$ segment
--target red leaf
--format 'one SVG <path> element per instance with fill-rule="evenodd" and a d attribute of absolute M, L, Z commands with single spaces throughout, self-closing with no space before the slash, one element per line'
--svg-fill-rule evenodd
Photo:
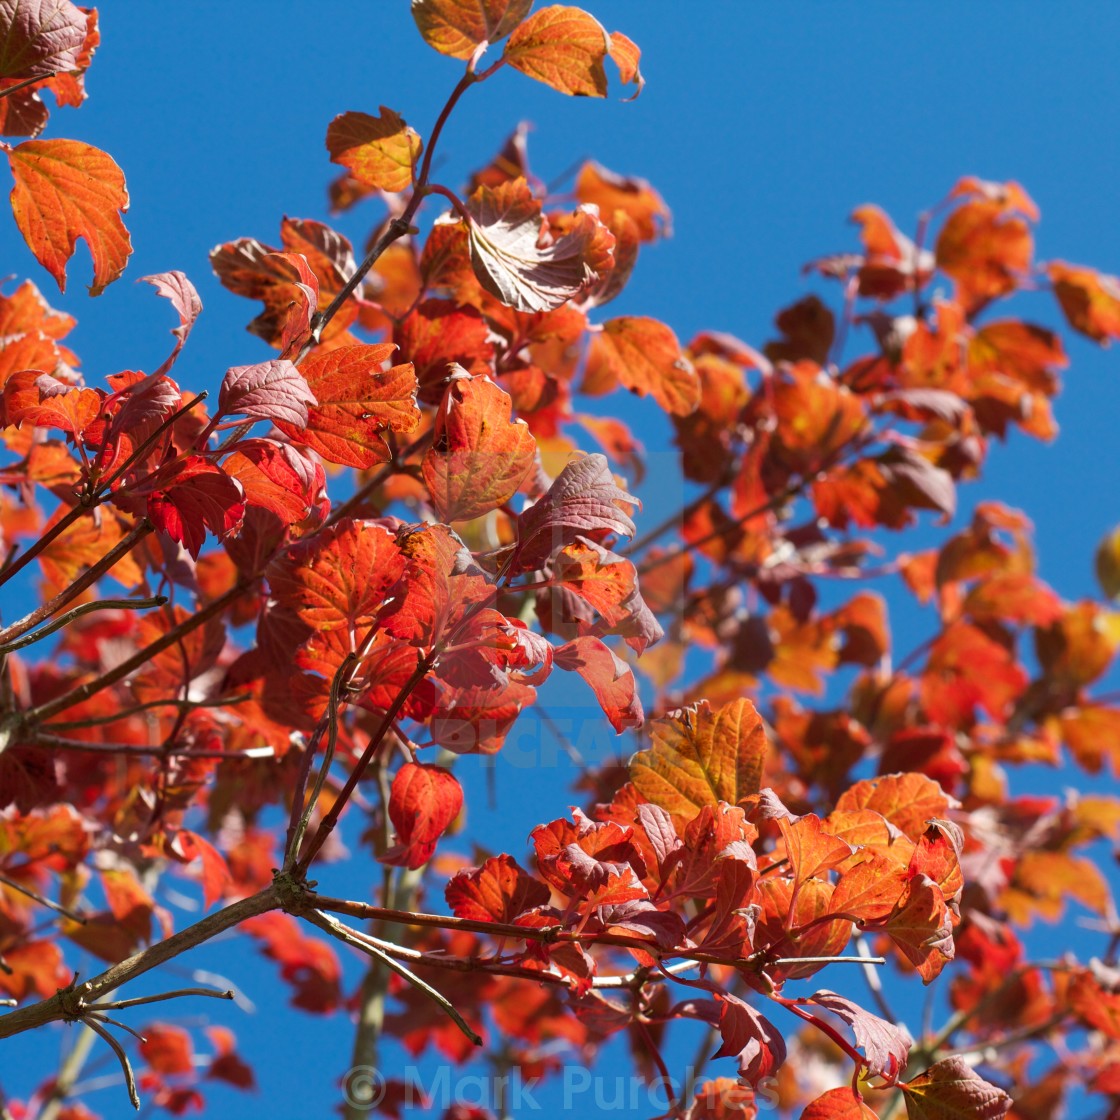
<path fill-rule="evenodd" d="M 179 317 L 179 326 L 171 330 L 177 341 L 170 355 L 156 371 L 156 376 L 166 373 L 173 366 L 202 310 L 202 302 L 194 286 L 184 273 L 178 270 L 141 277 L 141 281 L 152 284 L 160 295 L 169 300 Z"/>
<path fill-rule="evenodd" d="M 89 294 L 97 296 L 122 273 L 133 248 L 120 214 L 128 210 L 129 200 L 122 171 L 107 154 L 90 145 L 69 139 L 30 140 L 6 151 L 15 180 L 11 201 L 16 224 L 33 253 L 65 292 L 66 266 L 73 254 L 79 237 L 85 240 L 93 260 L 95 278 Z"/>
<path fill-rule="evenodd" d="M 421 419 L 415 401 L 417 385 L 411 364 L 405 364 L 384 368 L 395 348 L 390 344 L 345 346 L 312 355 L 303 365 L 301 371 L 317 403 L 309 407 L 306 427 L 277 418 L 276 426 L 294 442 L 311 447 L 330 462 L 365 469 L 390 460 L 390 450 L 381 434 L 385 431 L 411 432 Z"/>
<path fill-rule="evenodd" d="M 200 456 L 191 456 L 155 473 L 131 493 L 147 497 L 147 513 L 155 527 L 186 547 L 193 558 L 197 558 L 204 542 L 207 528 L 219 537 L 224 537 L 240 525 L 245 509 L 244 496 L 240 485 L 221 469 Z"/>
<path fill-rule="evenodd" d="M 325 480 L 322 467 L 290 445 L 266 439 L 240 440 L 236 450 L 222 462 L 222 469 L 242 486 L 246 502 L 275 514 L 287 526 L 307 519 L 320 500 Z"/>
<path fill-rule="evenodd" d="M 308 423 L 308 406 L 318 403 L 307 382 L 298 369 L 289 360 L 281 359 L 228 369 L 222 383 L 219 396 L 219 414 L 224 415 L 243 415 L 252 419 L 287 423 L 303 429 Z"/>
<path fill-rule="evenodd" d="M 180 830 L 171 846 L 187 863 L 199 858 L 201 863 L 204 909 L 208 909 L 223 897 L 232 884 L 232 877 L 225 859 L 211 843 L 197 833 L 187 830 Z"/>
<path fill-rule="evenodd" d="M 629 728 L 640 727 L 645 719 L 632 670 L 607 646 L 598 638 L 588 636 L 574 639 L 555 651 L 555 663 L 562 669 L 578 672 L 593 690 L 599 703 L 615 731 L 619 733 Z"/>
<path fill-rule="evenodd" d="M 487 859 L 480 867 L 459 872 L 452 877 L 445 890 L 446 899 L 455 916 L 472 920 L 510 923 L 525 912 L 548 904 L 550 896 L 548 888 L 521 868 L 511 856 L 503 854 Z"/>
<path fill-rule="evenodd" d="M 79 69 L 79 57 L 86 38 L 87 22 L 86 13 L 67 0 L 5 0 L 0 6 L 0 23 L 5 31 L 0 46 L 0 79 L 22 79 Z"/>
<path fill-rule="evenodd" d="M 471 378 L 459 369 L 447 390 L 435 420 L 432 445 L 424 457 L 422 472 L 442 521 L 470 520 L 501 507 L 513 496 L 535 463 L 537 443 L 523 420 L 512 421 L 510 396 L 487 378 Z"/>
<path fill-rule="evenodd" d="M 615 484 L 605 457 L 598 453 L 571 461 L 556 479 L 545 495 L 518 518 L 518 543 L 511 571 L 516 572 L 538 568 L 556 551 L 582 534 L 611 532 L 629 537 L 634 535 L 636 528 L 627 511 L 626 506 L 640 506 L 640 502 Z"/>
<path fill-rule="evenodd" d="M 553 311 L 612 268 L 613 237 L 590 209 L 580 207 L 563 236 L 542 246 L 541 202 L 533 196 L 525 179 L 515 179 L 491 189 L 481 185 L 468 201 L 470 258 L 475 274 L 483 288 L 504 304 L 524 312 Z"/>
<path fill-rule="evenodd" d="M 455 58 L 468 59 L 482 42 L 493 43 L 507 36 L 527 15 L 533 0 L 412 0 L 412 15 L 425 41 L 439 52 Z"/>
<path fill-rule="evenodd" d="M 770 1077 L 786 1060 L 786 1047 L 782 1035 L 767 1019 L 748 1003 L 729 993 L 716 993 L 716 999 L 719 1005 L 719 1027 L 722 1039 L 722 1047 L 711 1057 L 737 1056 L 739 1063 L 739 1077 L 754 1088 Z"/>
<path fill-rule="evenodd" d="M 101 421 L 104 396 L 99 390 L 68 385 L 58 381 L 52 375 L 32 370 L 26 370 L 14 374 L 5 382 L 3 395 L 6 424 L 19 426 L 28 422 L 37 427 L 58 429 L 67 432 L 80 442 L 86 431 Z"/>
<path fill-rule="evenodd" d="M 139 1051 L 150 1068 L 159 1073 L 170 1076 L 194 1073 L 193 1048 L 189 1033 L 182 1028 L 166 1024 L 148 1024 L 143 1028 Z"/>
<path fill-rule="evenodd" d="M 923 1074 L 902 1086 L 910 1120 L 996 1120 L 1006 1115 L 1012 1104 L 1012 1098 L 1001 1089 L 983 1080 L 959 1057 L 952 1057 L 934 1064 Z"/>
<path fill-rule="evenodd" d="M 389 804 L 389 815 L 396 832 L 395 845 L 379 858 L 385 863 L 416 869 L 427 863 L 434 853 L 438 839 L 459 814 L 463 803 L 462 789 L 453 775 L 447 770 L 436 765 L 407 763 L 398 770 L 392 783 Z"/>
<path fill-rule="evenodd" d="M 458 364 L 473 376 L 490 373 L 494 347 L 489 338 L 489 328 L 479 312 L 470 306 L 459 307 L 450 300 L 430 299 L 419 304 L 396 326 L 393 337 L 400 349 L 402 358 L 413 363 L 421 399 L 429 403 L 438 403 L 450 378 L 453 367 Z"/>
<path fill-rule="evenodd" d="M 853 1029 L 856 1044 L 865 1052 L 869 1073 L 891 1082 L 895 1081 L 906 1065 L 912 1040 L 904 1029 L 874 1015 L 850 1000 L 830 991 L 821 990 L 808 997 L 810 1001 L 829 1010 L 838 1016 Z"/>

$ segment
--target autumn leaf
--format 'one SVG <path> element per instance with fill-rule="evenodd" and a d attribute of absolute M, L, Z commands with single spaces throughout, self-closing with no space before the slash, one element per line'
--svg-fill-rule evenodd
<path fill-rule="evenodd" d="M 409 432 L 417 426 L 420 416 L 415 402 L 416 380 L 410 363 L 385 368 L 396 347 L 389 344 L 345 346 L 312 355 L 299 370 L 317 402 L 309 407 L 306 425 L 296 425 L 285 419 L 276 419 L 276 426 L 293 442 L 310 447 L 331 462 L 365 469 L 390 460 L 391 454 L 382 431 Z"/>
<path fill-rule="evenodd" d="M 455 58 L 468 59 L 482 42 L 493 43 L 507 36 L 527 15 L 532 5 L 532 0 L 412 0 L 412 15 L 425 41 L 439 52 Z"/>
<path fill-rule="evenodd" d="M 307 382 L 296 367 L 285 358 L 246 366 L 234 367 L 227 370 L 219 393 L 219 413 L 223 415 L 242 415 L 255 420 L 283 421 L 300 429 L 308 424 L 308 407 L 318 403 Z"/>
<path fill-rule="evenodd" d="M 603 220 L 610 224 L 615 211 L 622 211 L 630 218 L 641 242 L 648 242 L 669 234 L 671 227 L 671 214 L 665 202 L 654 188 L 644 179 L 620 175 L 593 161 L 589 161 L 582 166 L 576 178 L 575 193 L 579 202 L 596 205 Z"/>
<path fill-rule="evenodd" d="M 645 719 L 632 670 L 607 646 L 597 637 L 585 636 L 570 641 L 555 651 L 555 664 L 563 669 L 578 672 L 591 687 L 609 721 L 616 732 L 641 726 Z"/>
<path fill-rule="evenodd" d="M 94 281 L 89 294 L 96 296 L 121 275 L 132 251 L 129 235 L 120 216 L 130 206 L 123 173 L 105 152 L 77 140 L 27 140 L 13 148 L 5 146 L 15 181 L 10 201 L 18 228 L 38 261 L 54 277 L 61 290 L 65 292 L 67 263 L 73 255 L 79 237 L 86 241 L 94 264 Z"/>
<path fill-rule="evenodd" d="M 220 468 L 202 457 L 195 454 L 157 471 L 130 492 L 147 498 L 147 513 L 154 526 L 185 547 L 193 558 L 197 559 L 208 529 L 220 538 L 232 532 L 240 525 L 245 509 L 244 496 L 240 485 Z"/>
<path fill-rule="evenodd" d="M 326 145 L 332 161 L 346 167 L 359 183 L 371 189 L 393 192 L 403 191 L 409 187 L 422 149 L 421 137 L 392 110 L 382 106 L 378 116 L 352 111 L 339 115 L 327 126 Z"/>
<path fill-rule="evenodd" d="M 830 1090 L 815 1099 L 802 1111 L 800 1120 L 876 1120 L 877 1115 L 850 1086 Z"/>
<path fill-rule="evenodd" d="M 87 23 L 85 12 L 67 0 L 55 0 L 49 3 L 38 0 L 6 0 L 0 11 L 0 19 L 5 31 L 0 51 L 0 79 L 22 79 L 78 69 L 79 55 L 86 39 Z"/>
<path fill-rule="evenodd" d="M 671 716 L 651 722 L 652 747 L 635 755 L 630 761 L 630 779 L 647 800 L 668 810 L 677 821 L 687 823 L 705 806 L 726 802 L 733 806 L 757 791 L 767 748 L 766 737 L 761 718 L 750 700 L 740 699 L 715 710 L 704 700 Z"/>
<path fill-rule="evenodd" d="M 971 312 L 992 299 L 1012 292 L 1030 272 L 1033 243 L 1027 222 L 1012 214 L 999 202 L 981 200 L 966 203 L 953 212 L 942 228 L 937 241 L 936 254 L 938 266 L 956 281 L 960 301 Z"/>
<path fill-rule="evenodd" d="M 184 273 L 175 270 L 141 277 L 141 281 L 152 285 L 160 296 L 168 299 L 179 318 L 179 325 L 171 330 L 176 341 L 172 352 L 155 372 L 155 376 L 167 373 L 174 364 L 202 310 L 202 302 L 193 284 Z"/>
<path fill-rule="evenodd" d="M 549 903 L 550 892 L 544 884 L 527 873 L 511 856 L 503 854 L 487 859 L 480 867 L 459 872 L 450 879 L 445 890 L 445 897 L 453 913 L 458 917 L 477 921 L 512 922 L 524 912 Z"/>
<path fill-rule="evenodd" d="M 1120 280 L 1092 269 L 1056 261 L 1048 264 L 1045 269 L 1053 285 L 1054 293 L 1067 320 L 1074 329 L 1106 347 L 1113 339 L 1120 338 Z"/>
<path fill-rule="evenodd" d="M 607 81 L 603 63 L 612 45 L 604 28 L 588 13 L 578 8 L 561 5 L 554 5 L 538 11 L 518 26 L 506 45 L 503 58 L 507 63 L 528 76 L 566 94 L 605 97 L 607 92 Z"/>
<path fill-rule="evenodd" d="M 472 378 L 460 369 L 447 389 L 435 419 L 432 443 L 422 463 L 423 476 L 442 521 L 470 520 L 498 508 L 510 500 L 535 463 L 537 443 L 524 421 L 510 419 L 511 401 L 507 393 L 487 378 Z"/>
<path fill-rule="evenodd" d="M 852 1028 L 858 1046 L 864 1051 L 869 1074 L 894 1082 L 906 1065 L 912 1041 L 905 1029 L 872 1014 L 854 1002 L 831 991 L 821 990 L 808 997 L 811 1002 L 832 1012 Z"/>
<path fill-rule="evenodd" d="M 379 857 L 382 862 L 411 869 L 420 868 L 430 860 L 440 837 L 459 814 L 463 803 L 462 789 L 454 776 L 444 768 L 428 764 L 406 763 L 397 771 L 391 786 L 388 810 L 395 832 L 395 844 Z"/>
<path fill-rule="evenodd" d="M 522 312 L 553 311 L 612 268 L 613 237 L 591 209 L 580 207 L 564 235 L 541 246 L 541 206 L 524 179 L 514 179 L 493 189 L 481 185 L 468 201 L 470 258 L 476 277 L 484 289 L 503 303 Z"/>
<path fill-rule="evenodd" d="M 652 395 L 661 407 L 675 416 L 685 416 L 695 411 L 700 401 L 700 385 L 695 369 L 684 355 L 673 331 L 658 320 L 642 317 L 624 317 L 606 321 L 601 331 L 593 335 L 588 354 L 586 376 L 601 387 L 620 383 L 640 397 Z"/>
<path fill-rule="evenodd" d="M 552 553 L 584 534 L 607 531 L 632 537 L 636 528 L 625 507 L 640 505 L 638 501 L 614 483 L 605 456 L 593 454 L 575 460 L 567 465 L 543 497 L 518 518 L 518 544 L 510 566 L 511 571 L 523 571 L 541 566 Z"/>
<path fill-rule="evenodd" d="M 910 1120 L 998 1120 L 1006 1115 L 1012 1104 L 1011 1097 L 1001 1089 L 981 1079 L 961 1057 L 951 1057 L 937 1063 L 902 1087 Z"/>

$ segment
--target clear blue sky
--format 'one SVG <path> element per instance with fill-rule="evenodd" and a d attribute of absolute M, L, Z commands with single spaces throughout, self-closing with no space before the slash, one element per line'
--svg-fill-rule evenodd
<path fill-rule="evenodd" d="M 634 104 L 567 99 L 511 71 L 469 93 L 442 143 L 436 177 L 454 186 L 489 157 L 520 118 L 536 123 L 529 148 L 534 170 L 547 181 L 587 156 L 651 180 L 674 210 L 674 238 L 644 252 L 628 292 L 611 310 L 662 317 L 685 340 L 701 328 L 731 331 L 756 346 L 771 337 L 773 313 L 808 290 L 798 270 L 811 257 L 855 246 L 846 215 L 861 202 L 880 203 L 904 231 L 963 174 L 1022 181 L 1042 209 L 1036 253 L 1120 272 L 1120 227 L 1116 212 L 1120 123 L 1120 6 L 1101 1 L 1076 5 L 686 2 L 682 0 L 589 0 L 588 10 L 641 45 L 648 88 Z M 125 170 L 133 201 L 127 220 L 136 250 L 125 277 L 94 302 L 84 294 L 90 267 L 83 247 L 70 267 L 70 293 L 60 298 L 7 221 L 0 220 L 4 272 L 33 276 L 49 299 L 80 320 L 71 340 L 91 382 L 122 369 L 153 369 L 167 352 L 171 314 L 138 277 L 178 267 L 195 281 L 206 307 L 175 373 L 185 386 L 214 388 L 226 367 L 263 359 L 272 352 L 243 330 L 255 307 L 221 289 L 210 273 L 206 253 L 218 242 L 245 235 L 275 242 L 281 215 L 327 219 L 326 185 L 335 172 L 322 145 L 327 123 L 341 111 L 389 105 L 426 136 L 462 65 L 434 54 L 416 35 L 405 0 L 161 4 L 119 0 L 102 7 L 103 42 L 87 80 L 89 103 L 53 114 L 47 135 L 81 138 L 109 150 Z M 1120 406 L 1118 354 L 1072 339 L 1072 363 L 1056 412 L 1063 433 L 1050 449 L 1018 436 L 992 454 L 983 483 L 962 494 L 965 511 L 981 495 L 1025 507 L 1036 522 L 1042 574 L 1069 599 L 1094 593 L 1090 554 L 1103 533 L 1120 520 L 1116 427 Z M 282 1115 L 321 1114 L 337 1100 L 335 1081 L 347 1065 L 353 1030 L 342 1014 L 322 1021 L 290 1014 L 275 970 L 224 943 L 198 954 L 197 964 L 232 976 L 258 1006 L 254 1017 L 223 1013 Z M 470 785 L 471 826 L 486 829 L 488 846 L 520 855 L 531 824 L 563 814 L 568 803 L 554 774 L 525 787 L 526 773 L 498 766 L 499 813 L 489 811 L 477 773 Z M 43 1032 L 10 1044 L 4 1073 L 26 1059 L 28 1074 L 10 1087 L 27 1089 L 51 1069 L 56 1038 Z M 666 452 L 668 426 L 651 403 L 625 408 L 652 453 Z M 367 204 L 336 223 L 359 244 L 377 213 Z M 210 1116 L 240 1115 L 244 1098 L 214 1089 Z M 123 1089 L 89 1101 L 108 1115 L 121 1114 Z M 1057 309 L 1039 297 L 1030 310 L 1044 325 L 1059 326 Z M 649 495 L 648 525 L 675 500 L 671 494 Z M 824 975 L 823 984 L 862 994 L 857 977 Z"/>

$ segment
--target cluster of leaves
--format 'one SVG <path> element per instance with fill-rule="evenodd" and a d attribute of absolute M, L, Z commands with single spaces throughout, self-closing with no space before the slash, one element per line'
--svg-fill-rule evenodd
<path fill-rule="evenodd" d="M 558 1043 L 588 1062 L 606 1038 L 625 1033 L 642 1076 L 669 1078 L 661 1045 L 670 1022 L 699 1020 L 739 1075 L 691 1086 L 671 1107 L 682 1118 L 754 1113 L 771 1087 L 783 1108 L 817 1120 L 888 1114 L 1046 1117 L 1074 1083 L 1120 1100 L 1120 982 L 1110 960 L 1030 962 L 1016 929 L 1077 899 L 1119 940 L 1106 882 L 1083 848 L 1120 832 L 1120 808 L 1107 797 L 1012 797 L 1007 769 L 1025 761 L 1119 769 L 1120 709 L 1093 691 L 1120 645 L 1120 616 L 1096 602 L 1066 603 L 1036 577 L 1027 518 L 992 501 L 936 550 L 879 560 L 877 529 L 905 530 L 922 510 L 952 518 L 958 483 L 979 477 L 991 442 L 1014 428 L 1050 440 L 1064 349 L 1057 333 L 995 311 L 1023 288 L 1048 285 L 1072 328 L 1103 344 L 1120 335 L 1118 282 L 1083 266 L 1032 262 L 1035 206 L 1021 186 L 964 179 L 905 236 L 875 207 L 855 211 L 862 247 L 807 266 L 843 289 L 839 317 L 813 294 L 777 314 L 778 339 L 757 350 L 726 334 L 702 333 L 684 347 L 665 323 L 602 310 L 624 289 L 642 247 L 667 232 L 670 213 L 652 186 L 588 162 L 563 204 L 530 172 L 524 128 L 459 192 L 430 179 L 438 135 L 461 95 L 507 66 L 567 94 L 605 96 L 607 57 L 640 93 L 639 50 L 580 9 L 514 0 L 412 0 L 418 30 L 437 51 L 468 64 L 426 142 L 394 111 L 342 113 L 326 129 L 336 210 L 376 195 L 387 209 L 359 266 L 349 240 L 320 220 L 283 219 L 277 248 L 247 236 L 216 247 L 210 263 L 225 288 L 264 306 L 248 326 L 277 356 L 226 371 L 212 416 L 170 376 L 202 305 L 184 273 L 146 277 L 177 315 L 173 352 L 155 372 L 125 371 L 89 387 L 65 341 L 75 320 L 51 308 L 29 280 L 0 298 L 4 583 L 37 564 L 42 602 L 0 631 L 0 988 L 23 1007 L 0 1019 L 0 1037 L 59 1019 L 82 1020 L 131 1067 L 106 1012 L 134 1004 L 108 993 L 158 963 L 237 924 L 276 962 L 298 1008 L 326 1014 L 346 1005 L 342 965 L 323 933 L 372 957 L 368 998 L 394 1002 L 384 1026 L 410 1050 L 467 1061 L 492 1030 L 508 1036 L 499 1060 L 542 1075 L 556 1069 Z M 454 756 L 496 753 L 554 668 L 583 678 L 613 730 L 641 736 L 628 766 L 584 774 L 587 806 L 533 830 L 531 870 L 503 852 L 469 867 L 436 856 L 464 806 Z M 11 149 L 16 223 L 60 287 L 78 236 L 90 244 L 98 292 L 127 261 L 124 180 L 105 155 L 76 142 L 28 140 Z M 47 120 L 39 91 L 76 104 L 97 38 L 95 11 L 14 0 L 1 7 L 0 104 L 5 135 L 37 135 Z M 693 501 L 635 541 L 643 449 L 623 421 L 579 410 L 578 401 L 627 389 L 670 415 Z M 159 1021 L 143 1029 L 141 1090 L 173 1114 L 203 1105 L 202 1079 L 254 1084 L 228 1030 L 213 1028 L 204 1060 L 183 1028 Z M 835 960 L 869 960 L 872 945 L 897 969 L 931 983 L 951 960 L 949 1021 L 912 1039 L 876 985 L 877 1014 L 837 992 L 796 986 Z M 332 832 L 361 785 L 371 805 L 367 842 L 387 870 L 379 904 L 316 895 L 307 872 L 337 851 Z M 934 634 L 905 658 L 895 657 L 883 598 L 863 588 L 828 610 L 817 601 L 821 582 L 895 575 L 934 613 Z M 158 887 L 169 870 L 199 880 L 208 917 L 175 935 Z M 112 966 L 84 985 L 71 981 L 68 944 Z M 1045 1040 L 1061 1038 L 1066 1058 L 1039 1078 L 1029 1062 Z M 56 1109 L 69 1087 L 52 1079 L 24 1111 Z M 443 877 L 447 913 L 420 912 L 421 891 Z M 327 475 L 348 467 L 354 486 L 343 501 L 327 496 Z M 701 679 L 684 679 L 686 650 L 709 661 Z M 760 1008 L 796 1021 L 789 1041 Z M 496 63 L 479 71 L 486 48 L 505 39 Z M 21 652 L 55 634 L 49 658 Z M 95 596 L 102 579 L 124 589 L 116 600 Z"/>

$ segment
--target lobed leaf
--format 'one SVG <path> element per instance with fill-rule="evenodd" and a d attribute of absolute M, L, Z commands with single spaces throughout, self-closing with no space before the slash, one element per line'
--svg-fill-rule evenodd
<path fill-rule="evenodd" d="M 78 238 L 85 240 L 93 261 L 95 278 L 89 294 L 96 296 L 121 275 L 132 251 L 129 235 L 120 215 L 128 209 L 129 201 L 123 173 L 110 156 L 93 146 L 71 139 L 30 140 L 6 150 L 15 181 L 10 200 L 17 226 L 39 263 L 54 277 L 62 292 L 66 287 L 66 266 L 74 252 Z"/>

